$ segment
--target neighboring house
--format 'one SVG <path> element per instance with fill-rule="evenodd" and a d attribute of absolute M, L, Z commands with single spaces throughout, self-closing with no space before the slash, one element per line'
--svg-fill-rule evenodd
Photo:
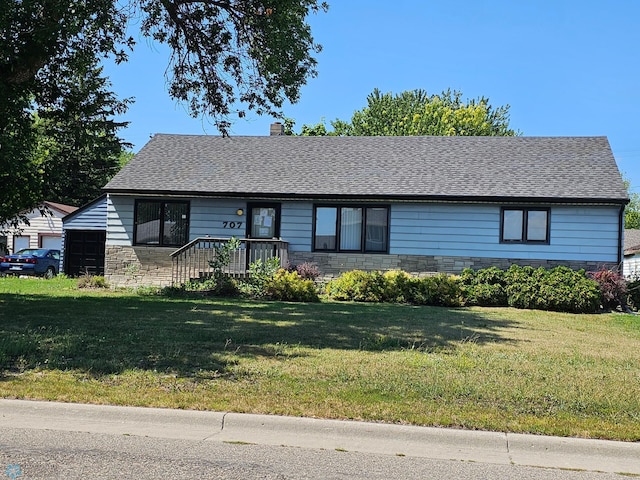
<path fill-rule="evenodd" d="M 29 212 L 25 215 L 29 223 L 21 222 L 15 227 L 0 227 L 3 233 L 0 233 L 0 249 L 4 248 L 12 253 L 14 253 L 26 248 L 40 248 L 61 249 L 62 225 L 62 218 L 77 209 L 77 207 L 51 202 L 45 201 L 37 208 Z"/>
<path fill-rule="evenodd" d="M 551 267 L 557 265 L 594 269 L 606 264 L 615 265 L 622 261 L 623 210 L 629 199 L 606 137 L 299 137 L 275 135 L 260 137 L 224 137 L 161 134 L 155 136 L 107 185 L 107 220 L 105 274 L 112 284 L 137 283 L 164 285 L 200 275 L 203 267 L 192 264 L 217 238 L 241 237 L 245 262 L 268 250 L 291 264 L 315 262 L 324 276 L 334 276 L 351 269 L 382 270 L 401 269 L 418 275 L 433 272 L 459 273 L 462 269 L 495 266 L 506 268 L 513 264 Z"/>
<path fill-rule="evenodd" d="M 624 253 L 623 274 L 626 279 L 640 279 L 640 229 L 626 229 L 624 232 Z"/>
<path fill-rule="evenodd" d="M 62 271 L 71 276 L 77 276 L 85 274 L 104 275 L 104 264 L 107 216 L 107 198 L 105 193 L 62 219 L 62 229 L 63 233 L 62 240 L 61 259 Z"/>

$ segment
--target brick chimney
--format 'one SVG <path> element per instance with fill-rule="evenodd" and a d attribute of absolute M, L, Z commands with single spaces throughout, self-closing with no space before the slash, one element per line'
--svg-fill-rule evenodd
<path fill-rule="evenodd" d="M 270 125 L 270 136 L 280 136 L 284 135 L 284 125 L 279 122 L 275 122 Z"/>

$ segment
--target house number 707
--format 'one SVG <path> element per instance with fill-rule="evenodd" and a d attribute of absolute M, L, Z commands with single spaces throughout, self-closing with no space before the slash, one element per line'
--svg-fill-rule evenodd
<path fill-rule="evenodd" d="M 232 222 L 227 221 L 223 221 L 223 228 L 228 229 L 226 228 L 234 229 L 238 228 L 242 228 L 243 224 L 243 222 L 239 222 L 231 221 Z"/>

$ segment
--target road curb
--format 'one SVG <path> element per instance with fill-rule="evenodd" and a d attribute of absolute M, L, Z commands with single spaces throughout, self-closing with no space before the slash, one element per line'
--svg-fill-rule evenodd
<path fill-rule="evenodd" d="M 211 441 L 299 447 L 449 460 L 596 471 L 640 475 L 640 443 L 622 442 L 426 427 L 265 415 L 133 407 L 125 407 L 4 399 L 0 403 L 0 428 L 40 429 L 84 432 L 117 435 L 130 435 L 196 441 Z"/>
<path fill-rule="evenodd" d="M 472 432 L 446 429 L 376 423 L 261 415 L 228 413 L 225 417 L 224 428 L 218 438 L 224 441 L 245 441 L 253 443 L 363 452 L 390 455 L 422 457 L 471 461 L 482 461 L 501 464 L 510 464 L 505 434 L 493 432 Z"/>

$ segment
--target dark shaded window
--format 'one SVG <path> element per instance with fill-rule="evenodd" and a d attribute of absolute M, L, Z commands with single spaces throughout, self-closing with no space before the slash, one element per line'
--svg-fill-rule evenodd
<path fill-rule="evenodd" d="M 314 216 L 314 250 L 321 251 L 362 252 L 379 252 L 384 253 L 388 251 L 388 227 L 389 207 L 348 206 L 316 206 Z"/>
<path fill-rule="evenodd" d="M 549 209 L 531 208 L 502 208 L 502 217 L 501 242 L 510 243 L 549 243 Z"/>
<path fill-rule="evenodd" d="M 366 208 L 365 242 L 365 250 L 371 252 L 386 252 L 388 248 L 388 208 L 384 207 L 373 207 L 371 208 Z"/>
<path fill-rule="evenodd" d="M 336 250 L 337 241 L 337 207 L 317 207 L 315 213 L 315 228 L 314 249 L 319 250 Z"/>
<path fill-rule="evenodd" d="M 187 243 L 188 239 L 189 211 L 189 203 L 173 201 L 168 202 L 140 200 L 136 202 L 135 217 L 135 236 L 134 243 L 140 245 L 177 246 L 181 246 Z"/>

